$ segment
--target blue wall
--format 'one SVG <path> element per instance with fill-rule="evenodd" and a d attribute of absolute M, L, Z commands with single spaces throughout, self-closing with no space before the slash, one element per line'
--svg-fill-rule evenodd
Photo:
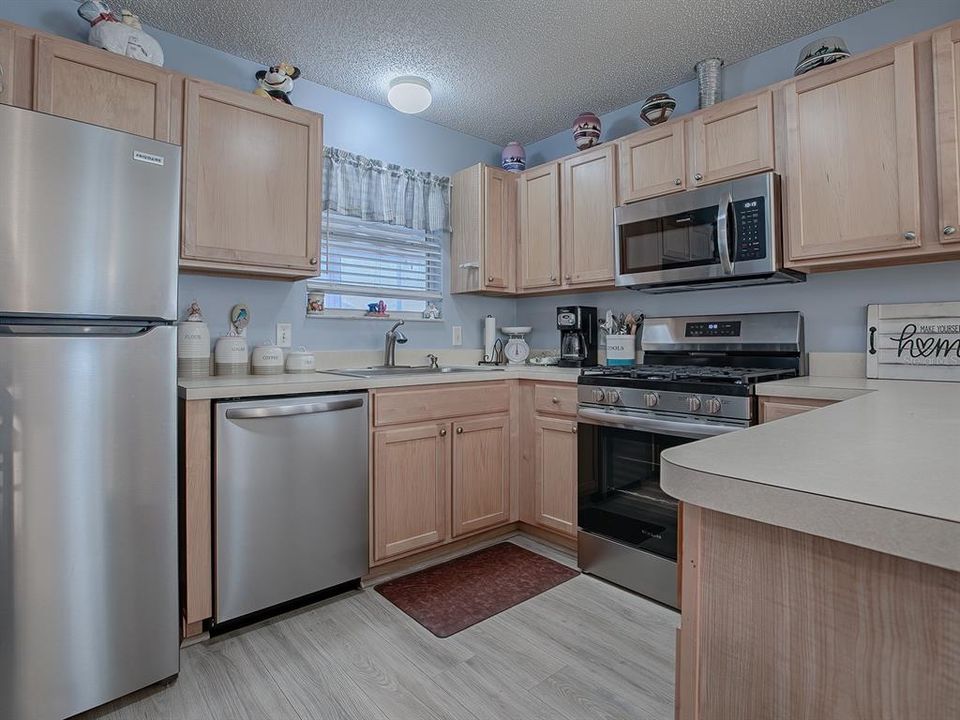
<path fill-rule="evenodd" d="M 499 165 L 500 148 L 488 142 L 305 80 L 297 81 L 292 97 L 296 105 L 324 113 L 324 143 L 385 161 L 446 175 L 480 161 Z M 385 328 L 382 322 L 362 320 L 305 319 L 305 283 L 181 274 L 179 296 L 182 309 L 195 297 L 200 301 L 214 336 L 226 331 L 230 306 L 242 301 L 250 305 L 252 320 L 247 333 L 252 342 L 274 337 L 276 322 L 293 322 L 293 345 L 305 344 L 310 349 L 367 349 L 381 347 Z M 450 346 L 452 325 L 462 325 L 464 347 L 482 346 L 482 318 L 489 312 L 510 325 L 515 314 L 514 300 L 445 295 L 443 323 L 419 323 L 409 326 L 410 347 L 439 348 Z M 164 49 L 166 68 L 244 90 L 255 88 L 254 73 L 263 66 L 149 27 Z M 84 42 L 89 26 L 76 15 L 76 5 L 68 0 L 0 0 L 0 18 Z"/>
<path fill-rule="evenodd" d="M 861 352 L 864 348 L 863 333 L 867 304 L 951 300 L 960 300 L 960 262 L 809 275 L 805 284 L 703 291 L 660 296 L 617 290 L 602 293 L 562 295 L 519 301 L 517 323 L 536 327 L 530 342 L 535 348 L 556 345 L 555 308 L 559 305 L 580 304 L 621 311 L 637 310 L 653 315 L 753 312 L 772 310 L 800 310 L 805 314 L 808 349 L 815 351 Z M 724 98 L 731 98 L 790 77 L 802 47 L 817 37 L 836 35 L 843 37 L 853 53 L 869 50 L 914 33 L 960 18 L 960 0 L 896 0 L 867 12 L 724 68 L 722 72 Z M 662 88 L 650 88 L 633 104 L 601 116 L 604 142 L 647 127 L 638 117 L 643 98 Z M 566 131 L 527 146 L 528 165 L 539 164 L 575 152 L 571 133 Z M 678 101 L 677 114 L 694 111 L 698 102 L 696 81 L 691 81 L 667 90 Z"/>
<path fill-rule="evenodd" d="M 441 348 L 450 346 L 450 325 L 463 325 L 464 347 L 481 346 L 481 318 L 489 312 L 503 321 L 534 325 L 532 346 L 556 346 L 555 307 L 564 304 L 587 304 L 620 310 L 639 310 L 650 315 L 683 314 L 799 309 L 807 316 L 808 348 L 817 351 L 862 351 L 865 307 L 868 303 L 960 299 L 960 262 L 812 275 L 803 285 L 732 289 L 659 296 L 620 291 L 514 300 L 457 296 L 444 299 L 444 324 L 415 324 L 409 330 L 412 347 Z M 354 152 L 446 175 L 481 160 L 497 165 L 500 150 L 492 144 L 307 81 L 299 81 L 293 95 L 296 104 L 325 113 L 325 142 Z M 197 297 L 205 309 L 214 335 L 225 330 L 229 307 L 242 300 L 250 305 L 253 319 L 248 333 L 253 341 L 273 336 L 275 322 L 288 321 L 294 324 L 294 342 L 315 349 L 378 349 L 384 329 L 382 322 L 305 319 L 303 313 L 304 283 L 228 278 L 186 274 L 180 277 L 180 306 Z M 960 3 L 955 0 L 895 1 L 723 69 L 724 96 L 732 97 L 789 77 L 801 47 L 814 37 L 833 34 L 844 37 L 852 51 L 859 52 L 960 17 Z M 170 69 L 248 90 L 259 65 L 157 30 L 151 30 L 163 45 Z M 0 18 L 83 41 L 87 29 L 66 0 L 0 0 Z M 605 141 L 640 129 L 639 101 L 661 88 L 650 88 L 639 95 L 637 103 L 602 116 Z M 575 149 L 569 131 L 532 144 L 527 149 L 530 166 L 570 153 Z M 668 90 L 678 101 L 678 114 L 696 108 L 696 84 L 692 81 Z"/>

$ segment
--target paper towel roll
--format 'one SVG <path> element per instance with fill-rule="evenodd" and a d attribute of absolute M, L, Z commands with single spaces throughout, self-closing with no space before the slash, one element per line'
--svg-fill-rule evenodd
<path fill-rule="evenodd" d="M 487 315 L 484 321 L 484 361 L 493 361 L 494 347 L 496 340 L 496 319 L 491 315 Z"/>

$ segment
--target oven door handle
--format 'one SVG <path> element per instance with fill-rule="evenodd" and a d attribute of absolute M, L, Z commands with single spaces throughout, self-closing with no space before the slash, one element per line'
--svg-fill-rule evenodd
<path fill-rule="evenodd" d="M 730 253 L 728 226 L 729 213 L 733 202 L 733 198 L 731 193 L 727 192 L 718 204 L 717 223 L 717 231 L 716 235 L 718 255 L 720 259 L 723 271 L 725 275 L 733 275 L 734 269 Z M 734 227 L 734 234 L 736 234 L 736 227 Z"/>
<path fill-rule="evenodd" d="M 740 429 L 746 426 L 712 423 L 704 423 L 668 420 L 659 418 L 644 417 L 615 412 L 609 412 L 588 408 L 580 408 L 577 417 L 579 422 L 607 427 L 653 432 L 661 434 L 692 438 L 705 438 L 720 435 Z"/>

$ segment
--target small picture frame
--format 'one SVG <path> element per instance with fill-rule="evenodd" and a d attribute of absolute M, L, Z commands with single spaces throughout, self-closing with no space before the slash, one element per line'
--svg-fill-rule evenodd
<path fill-rule="evenodd" d="M 323 316 L 325 299 L 325 293 L 322 291 L 314 291 L 312 290 L 307 292 L 306 303 L 306 316 Z"/>

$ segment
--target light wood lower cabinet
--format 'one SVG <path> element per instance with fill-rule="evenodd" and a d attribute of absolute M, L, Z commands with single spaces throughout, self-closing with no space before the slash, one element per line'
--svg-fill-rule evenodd
<path fill-rule="evenodd" d="M 136 61 L 96 48 L 67 40 L 43 36 L 36 39 L 34 110 L 155 139 L 179 144 L 180 139 L 171 135 L 171 111 L 174 74 L 150 64 Z"/>
<path fill-rule="evenodd" d="M 955 572 L 839 542 L 684 504 L 682 611 L 677 653 L 677 720 L 775 719 L 844 720 L 859 718 L 922 720 L 960 718 L 960 620 L 960 574 Z"/>
<path fill-rule="evenodd" d="M 760 423 L 770 422 L 802 413 L 832 404 L 837 401 L 806 398 L 774 397 L 758 397 L 758 414 Z"/>
<path fill-rule="evenodd" d="M 373 423 L 371 447 L 371 562 L 372 566 L 512 522 L 513 443 L 508 383 L 469 383 L 436 387 L 414 387 L 373 391 Z M 486 394 L 483 403 L 479 403 L 478 391 Z M 495 414 L 484 415 L 478 404 Z"/>
<path fill-rule="evenodd" d="M 319 258 L 322 155 L 322 115 L 206 82 L 188 80 L 185 92 L 183 227 L 180 268 L 198 270 L 214 270 L 269 276 L 308 277 L 317 275 Z"/>
<path fill-rule="evenodd" d="M 0 25 L 0 104 L 13 104 L 13 85 L 15 74 L 14 60 L 16 29 L 12 26 Z"/>
<path fill-rule="evenodd" d="M 507 414 L 492 417 L 457 421 L 453 422 L 452 463 L 452 501 L 451 506 L 452 536 L 457 537 L 508 522 L 510 514 L 510 422 Z"/>
<path fill-rule="evenodd" d="M 936 32 L 932 38 L 935 100 L 936 139 L 939 180 L 939 231 L 942 244 L 960 243 L 960 22 Z"/>
<path fill-rule="evenodd" d="M 535 420 L 536 444 L 535 456 L 536 470 L 535 504 L 536 511 L 535 522 L 539 525 L 572 537 L 577 534 L 576 514 L 577 494 L 577 423 L 573 420 L 537 416 Z"/>
<path fill-rule="evenodd" d="M 435 545 L 447 540 L 447 499 L 450 481 L 450 423 L 438 424 L 432 423 L 379 430 L 373 433 L 372 485 L 373 560 L 378 561 Z"/>

